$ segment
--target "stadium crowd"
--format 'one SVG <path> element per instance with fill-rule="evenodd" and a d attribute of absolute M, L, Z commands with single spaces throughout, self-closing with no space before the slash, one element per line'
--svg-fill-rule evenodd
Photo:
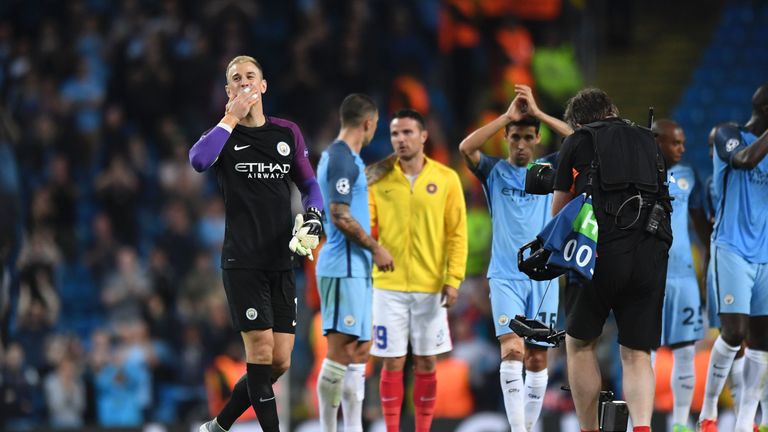
<path fill-rule="evenodd" d="M 264 75 L 270 83 L 264 110 L 296 122 L 304 133 L 313 167 L 340 124 L 336 108 L 347 93 L 362 91 L 374 96 L 382 116 L 374 142 L 361 154 L 368 163 L 389 154 L 388 114 L 409 106 L 427 115 L 427 154 L 459 171 L 467 199 L 469 254 L 466 277 L 455 305 L 449 312 L 454 351 L 439 357 L 438 375 L 442 377 L 435 417 L 461 417 L 477 411 L 504 411 L 498 380 L 499 358 L 485 273 L 490 260 L 491 222 L 481 185 L 461 161 L 457 148 L 462 136 L 504 111 L 515 93 L 511 82 L 535 87 L 542 110 L 561 118 L 564 102 L 583 85 L 569 33 L 577 12 L 569 2 L 545 1 L 538 7 L 512 9 L 511 2 L 316 0 L 271 3 L 265 0 L 160 1 L 122 0 L 118 6 L 107 0 L 5 2 L 0 8 L 0 201 L 3 232 L 2 317 L 0 425 L 5 431 L 37 427 L 136 426 L 149 422 L 190 423 L 208 419 L 220 409 L 246 364 L 242 344 L 231 323 L 218 265 L 224 236 L 224 207 L 213 175 L 200 175 L 190 167 L 187 152 L 204 128 L 218 119 L 227 100 L 223 71 L 231 58 L 244 52 L 263 59 Z M 298 421 L 318 415 L 314 389 L 324 352 L 313 263 L 306 262 L 296 268 L 299 299 L 296 351 L 290 373 L 290 417 Z M 573 412 L 572 401 L 559 387 L 567 382 L 563 349 L 549 351 L 549 385 L 543 412 Z M 610 344 L 597 350 L 607 386 L 616 386 L 620 373 Z M 560 140 L 544 127 L 538 156 L 555 150 Z M 376 396 L 367 398 L 363 416 L 368 421 L 382 417 Z M 500 133 L 483 148 L 498 156 L 506 151 Z M 379 364 L 370 374 L 368 392 L 377 395 Z M 662 398 L 656 408 L 669 411 L 672 403 Z M 610 323 L 605 340 L 616 338 Z M 657 359 L 670 361 L 663 350 Z"/>

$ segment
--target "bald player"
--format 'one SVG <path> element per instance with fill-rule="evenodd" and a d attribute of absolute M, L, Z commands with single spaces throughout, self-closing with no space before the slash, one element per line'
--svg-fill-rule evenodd
<path fill-rule="evenodd" d="M 768 365 L 768 220 L 765 216 L 768 211 L 768 99 L 768 83 L 758 88 L 753 95 L 751 117 L 744 126 L 720 125 L 715 132 L 713 162 L 713 187 L 715 218 L 712 238 L 710 263 L 715 295 L 714 301 L 720 319 L 722 332 L 713 345 L 708 369 L 705 397 L 700 416 L 700 430 L 707 432 L 717 431 L 717 400 L 742 342 L 746 340 L 747 346 L 744 363 L 744 382 L 735 431 L 747 432 L 752 430 L 759 400 L 764 395 Z"/>
<path fill-rule="evenodd" d="M 675 121 L 661 118 L 652 125 L 652 129 L 658 135 L 656 139 L 668 166 L 669 192 L 673 199 L 672 228 L 674 240 L 669 255 L 663 314 L 662 345 L 670 348 L 673 352 L 674 362 L 670 384 L 673 392 L 673 432 L 693 431 L 688 425 L 695 380 L 694 372 L 695 342 L 703 337 L 704 333 L 701 298 L 692 256 L 688 222 L 692 220 L 702 244 L 707 247 L 709 243 L 709 229 L 703 207 L 702 185 L 691 166 L 681 162 L 685 149 L 685 135 L 683 130 Z"/>

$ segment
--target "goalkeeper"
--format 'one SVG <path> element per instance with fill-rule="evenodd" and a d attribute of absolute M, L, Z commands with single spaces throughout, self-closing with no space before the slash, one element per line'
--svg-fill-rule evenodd
<path fill-rule="evenodd" d="M 331 224 L 327 224 L 327 241 L 320 252 L 317 265 L 318 287 L 320 293 L 323 332 L 328 342 L 328 351 L 321 368 L 317 383 L 321 428 L 325 432 L 336 432 L 338 406 L 343 403 L 344 432 L 362 432 L 362 405 L 364 394 L 364 371 L 371 340 L 372 312 L 371 259 L 382 272 L 394 270 L 393 259 L 389 252 L 371 237 L 367 186 L 363 162 L 359 155 L 361 148 L 372 141 L 378 120 L 378 111 L 373 100 L 364 94 L 351 94 L 344 99 L 340 108 L 341 129 L 337 138 L 322 154 L 318 167 L 318 178 Z"/>
<path fill-rule="evenodd" d="M 222 275 L 234 327 L 241 332 L 246 354 L 247 372 L 236 384 L 229 401 L 217 417 L 200 427 L 201 432 L 225 432 L 249 406 L 253 406 L 264 432 L 279 431 L 276 403 L 272 385 L 288 368 L 294 343 L 297 303 L 291 251 L 312 258 L 311 249 L 317 246 L 322 227 L 320 222 L 321 194 L 307 155 L 306 147 L 300 129 L 291 121 L 265 116 L 261 99 L 268 88 L 258 61 L 248 56 L 238 56 L 231 61 L 226 70 L 226 92 L 229 99 L 222 120 L 202 136 L 189 152 L 190 163 L 199 172 L 214 168 L 226 207 L 226 230 L 221 259 Z M 289 181 L 293 181 L 301 192 L 306 213 L 298 217 L 291 237 L 291 197 Z"/>

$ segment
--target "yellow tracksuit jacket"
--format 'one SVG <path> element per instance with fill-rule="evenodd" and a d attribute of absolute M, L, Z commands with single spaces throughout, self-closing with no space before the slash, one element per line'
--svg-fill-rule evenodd
<path fill-rule="evenodd" d="M 392 170 L 380 180 L 369 187 L 369 202 L 372 232 L 378 232 L 378 240 L 393 256 L 395 268 L 394 272 L 380 272 L 374 265 L 373 286 L 377 288 L 406 292 L 440 293 L 444 284 L 457 288 L 465 276 L 468 249 L 467 242 L 466 207 L 462 187 L 457 173 L 452 169 L 426 157 L 424 166 L 412 186 L 397 162 Z"/>

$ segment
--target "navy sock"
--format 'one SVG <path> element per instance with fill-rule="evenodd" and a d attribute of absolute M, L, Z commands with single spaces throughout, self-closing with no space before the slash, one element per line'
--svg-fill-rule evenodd
<path fill-rule="evenodd" d="M 259 364 L 247 363 L 247 387 L 251 403 L 257 415 L 260 424 L 264 432 L 279 432 L 279 425 L 275 397 L 271 384 L 272 370 L 272 366 Z"/>
<path fill-rule="evenodd" d="M 247 374 L 244 374 L 238 381 L 234 387 L 233 391 L 230 398 L 217 417 L 217 421 L 220 426 L 226 430 L 229 430 L 234 423 L 251 405 L 248 391 L 247 378 Z"/>

